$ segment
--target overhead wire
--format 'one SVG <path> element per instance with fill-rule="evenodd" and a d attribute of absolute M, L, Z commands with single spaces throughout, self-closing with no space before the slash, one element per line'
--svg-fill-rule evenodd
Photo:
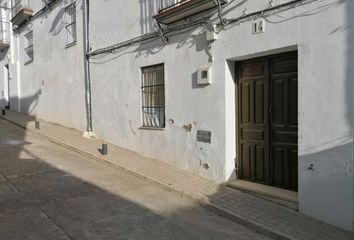
<path fill-rule="evenodd" d="M 89 57 L 100 55 L 106 53 L 113 53 L 115 50 L 123 48 L 128 47 L 147 42 L 156 40 L 161 39 L 162 35 L 165 37 L 169 37 L 184 33 L 190 31 L 191 28 L 196 27 L 207 25 L 214 25 L 218 28 L 223 28 L 230 25 L 235 24 L 247 19 L 258 16 L 265 16 L 265 14 L 282 9 L 283 11 L 298 5 L 301 5 L 320 0 L 295 0 L 288 2 L 276 5 L 271 5 L 268 8 L 253 12 L 245 14 L 239 17 L 235 18 L 224 18 L 222 10 L 222 5 L 220 0 L 214 0 L 217 5 L 218 9 L 218 21 L 215 20 L 213 21 L 205 19 L 199 19 L 195 21 L 191 22 L 185 23 L 181 25 L 170 28 L 162 29 L 163 30 L 144 34 L 125 41 L 121 42 L 105 47 L 94 50 L 87 53 Z M 46 1 L 46 5 L 35 14 L 31 19 L 35 19 L 46 11 L 54 4 L 63 0 L 52 0 L 50 1 Z"/>
<path fill-rule="evenodd" d="M 288 2 L 276 5 L 271 5 L 268 8 L 253 12 L 245 14 L 241 16 L 236 18 L 232 18 L 228 19 L 223 16 L 221 3 L 220 0 L 214 0 L 217 2 L 218 10 L 218 21 L 213 21 L 205 19 L 201 19 L 170 28 L 163 29 L 163 36 L 169 37 L 184 33 L 190 31 L 190 29 L 197 26 L 210 25 L 214 25 L 218 28 L 223 28 L 230 25 L 235 24 L 247 19 L 258 16 L 264 16 L 272 12 L 280 10 L 284 11 L 297 6 L 314 2 L 320 0 L 295 0 Z M 88 55 L 91 57 L 106 53 L 111 53 L 118 49 L 131 46 L 149 41 L 154 40 L 161 38 L 161 33 L 156 31 L 151 33 L 144 34 L 139 36 L 116 44 L 89 52 Z"/>

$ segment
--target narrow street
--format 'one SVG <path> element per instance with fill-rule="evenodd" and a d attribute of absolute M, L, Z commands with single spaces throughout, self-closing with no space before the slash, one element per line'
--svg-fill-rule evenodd
<path fill-rule="evenodd" d="M 22 240 L 90 239 L 94 240 L 105 239 L 252 239 L 269 239 L 245 227 L 223 218 L 198 206 L 191 200 L 165 190 L 156 185 L 99 161 L 78 154 L 51 142 L 47 139 L 19 128 L 1 119 L 0 122 L 0 240 Z"/>

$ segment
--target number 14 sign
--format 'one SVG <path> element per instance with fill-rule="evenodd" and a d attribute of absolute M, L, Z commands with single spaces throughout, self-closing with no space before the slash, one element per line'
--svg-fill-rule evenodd
<path fill-rule="evenodd" d="M 265 20 L 261 18 L 259 19 L 257 19 L 252 22 L 252 34 L 257 34 L 266 32 L 265 31 Z"/>

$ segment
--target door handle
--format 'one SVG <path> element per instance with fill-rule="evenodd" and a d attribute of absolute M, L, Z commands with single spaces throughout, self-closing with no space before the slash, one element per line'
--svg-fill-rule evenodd
<path fill-rule="evenodd" d="M 270 113 L 271 113 L 273 109 L 271 104 L 270 106 L 269 104 L 268 111 Z"/>

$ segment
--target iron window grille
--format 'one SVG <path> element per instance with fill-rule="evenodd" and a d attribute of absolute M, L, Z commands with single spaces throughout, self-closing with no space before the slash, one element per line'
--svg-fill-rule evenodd
<path fill-rule="evenodd" d="M 66 16 L 66 26 L 65 26 L 67 34 L 67 46 L 70 45 L 75 44 L 77 40 L 77 36 L 76 17 L 76 5 L 74 2 L 67 7 L 65 8 Z"/>
<path fill-rule="evenodd" d="M 27 44 L 25 49 L 25 64 L 32 62 L 34 60 L 33 45 L 33 31 L 29 31 L 25 36 L 26 40 L 27 40 Z"/>
<path fill-rule="evenodd" d="M 141 88 L 142 94 L 142 127 L 153 128 L 165 128 L 165 96 L 164 73 L 164 64 L 142 68 L 142 84 Z"/>
<path fill-rule="evenodd" d="M 160 0 L 160 9 L 159 7 L 160 12 L 170 9 L 179 5 L 187 1 L 188 0 Z"/>

